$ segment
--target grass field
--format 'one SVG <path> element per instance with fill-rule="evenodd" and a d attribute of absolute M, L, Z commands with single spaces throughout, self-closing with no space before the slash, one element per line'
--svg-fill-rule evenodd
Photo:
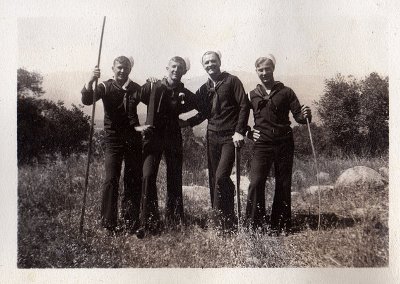
<path fill-rule="evenodd" d="M 388 265 L 389 240 L 388 223 L 388 188 L 377 190 L 373 188 L 359 188 L 331 190 L 321 194 L 321 229 L 317 231 L 318 209 L 318 196 L 308 194 L 302 189 L 315 183 L 315 174 L 312 161 L 295 160 L 294 169 L 305 172 L 306 179 L 292 199 L 292 212 L 295 232 L 288 236 L 275 237 L 260 233 L 251 234 L 243 230 L 233 236 L 221 236 L 209 225 L 208 218 L 210 210 L 209 191 L 207 187 L 206 172 L 200 171 L 184 177 L 184 198 L 185 212 L 189 221 L 187 225 L 170 230 L 166 229 L 160 236 L 150 236 L 139 241 L 135 235 L 121 235 L 111 236 L 100 227 L 99 220 L 101 187 L 104 176 L 103 164 L 102 160 L 94 160 L 91 167 L 84 234 L 80 237 L 78 231 L 84 180 L 83 180 L 86 159 L 77 156 L 41 165 L 20 166 L 18 176 L 18 268 L 42 268 L 55 267 L 59 268 L 156 267 L 380 267 Z M 353 158 L 345 159 L 321 159 L 319 160 L 320 170 L 330 173 L 334 181 L 342 171 L 355 165 L 365 165 L 375 169 L 388 165 L 388 158 L 364 159 Z M 160 207 L 163 213 L 165 196 L 165 166 L 162 164 L 158 179 Z M 273 196 L 272 184 L 268 183 L 266 190 L 267 205 L 270 209 Z M 243 206 L 246 201 L 247 189 L 243 189 L 241 199 Z"/>

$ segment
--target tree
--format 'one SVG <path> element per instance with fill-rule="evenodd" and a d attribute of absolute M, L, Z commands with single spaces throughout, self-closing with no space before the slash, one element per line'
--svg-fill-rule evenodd
<path fill-rule="evenodd" d="M 20 67 L 17 71 L 17 94 L 20 96 L 24 95 L 27 96 L 41 97 L 40 96 L 45 93 L 42 87 L 43 79 L 42 75 L 38 73 L 34 72 L 30 72 Z"/>
<path fill-rule="evenodd" d="M 360 118 L 360 125 L 364 138 L 365 147 L 369 153 L 375 155 L 386 151 L 389 146 L 389 108 L 389 81 L 388 77 L 382 78 L 376 73 L 372 73 L 362 81 L 360 104 L 361 111 Z"/>
<path fill-rule="evenodd" d="M 40 74 L 28 71 L 24 69 L 18 69 L 17 74 L 18 83 L 17 92 L 17 147 L 18 164 L 30 162 L 34 159 L 40 159 L 45 155 L 52 155 L 59 153 L 64 156 L 67 156 L 74 152 L 82 151 L 84 146 L 83 143 L 87 138 L 89 131 L 89 117 L 82 112 L 81 108 L 73 105 L 71 109 L 67 109 L 61 101 L 57 103 L 44 99 L 39 98 L 44 92 L 42 85 L 43 78 Z"/>
<path fill-rule="evenodd" d="M 183 153 L 183 165 L 186 170 L 193 172 L 199 171 L 207 167 L 207 153 L 205 144 L 202 139 L 195 136 L 191 127 L 181 128 L 182 137 Z"/>
<path fill-rule="evenodd" d="M 293 133 L 295 148 L 295 156 L 300 157 L 309 156 L 313 154 L 308 130 L 306 125 L 297 125 L 293 127 Z M 334 149 L 330 146 L 326 132 L 323 127 L 316 124 L 315 122 L 310 123 L 310 127 L 313 139 L 315 150 L 318 154 L 330 155 L 334 154 Z"/>
<path fill-rule="evenodd" d="M 318 113 L 328 136 L 328 140 L 332 147 L 336 147 L 341 150 L 344 154 L 370 154 L 375 155 L 383 152 L 388 149 L 388 78 L 383 79 L 377 74 L 372 72 L 365 80 L 359 81 L 352 76 L 344 77 L 340 74 L 331 79 L 325 80 L 325 90 L 323 95 L 317 104 Z"/>

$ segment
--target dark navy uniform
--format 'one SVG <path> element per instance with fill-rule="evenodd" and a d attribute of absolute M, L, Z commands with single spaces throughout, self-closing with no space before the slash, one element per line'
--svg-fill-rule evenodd
<path fill-rule="evenodd" d="M 167 180 L 166 221 L 175 224 L 184 220 L 184 213 L 182 191 L 182 141 L 181 130 L 179 124 L 179 114 L 195 109 L 194 94 L 187 90 L 181 82 L 175 87 L 169 86 L 167 79 L 156 82 L 151 88 L 151 83 L 146 83 L 143 87 L 141 101 L 147 105 L 150 103 L 150 96 L 153 92 L 154 98 L 154 109 L 148 108 L 148 112 L 153 112 L 154 118 L 153 124 L 154 128 L 151 134 L 144 138 L 143 143 L 143 173 L 142 196 L 141 224 L 143 228 L 157 231 L 160 219 L 158 207 L 158 202 L 156 182 L 159 165 L 163 154 L 165 158 L 167 169 Z M 184 94 L 184 103 L 182 103 L 182 98 L 178 94 Z"/>
<path fill-rule="evenodd" d="M 110 79 L 99 84 L 97 89 L 96 100 L 102 99 L 104 107 L 104 127 L 105 135 L 104 139 L 106 147 L 105 152 L 105 170 L 106 174 L 104 184 L 101 209 L 101 221 L 103 226 L 112 230 L 117 226 L 118 208 L 118 191 L 122 162 L 124 161 L 125 165 L 124 170 L 124 187 L 121 205 L 121 214 L 127 226 L 134 228 L 139 222 L 140 201 L 141 195 L 142 151 L 141 134 L 135 131 L 134 127 L 139 125 L 137 110 L 137 105 L 140 101 L 140 91 L 141 87 L 128 79 L 124 86 L 120 87 L 114 80 Z M 93 102 L 93 90 L 88 90 L 84 87 L 82 91 L 82 103 L 90 106 Z"/>
<path fill-rule="evenodd" d="M 208 119 L 207 134 L 207 146 L 209 177 L 209 181 L 211 200 L 211 204 L 214 210 L 214 222 L 216 226 L 228 231 L 236 224 L 236 220 L 234 210 L 234 185 L 230 177 L 235 159 L 235 148 L 232 137 L 235 132 L 245 135 L 250 108 L 248 98 L 241 82 L 237 77 L 226 72 L 222 72 L 217 83 L 214 85 L 210 79 L 204 84 L 199 89 L 196 93 L 198 104 L 197 109 L 199 113 L 188 120 L 191 126 L 201 123 L 203 120 Z"/>
<path fill-rule="evenodd" d="M 250 181 L 246 212 L 246 222 L 254 227 L 262 227 L 266 221 L 265 202 L 265 183 L 272 165 L 274 163 L 275 175 L 275 193 L 272 207 L 271 218 L 271 228 L 278 231 L 290 228 L 291 216 L 291 184 L 294 148 L 293 136 L 289 118 L 289 112 L 292 112 L 294 119 L 299 123 L 305 124 L 306 120 L 301 113 L 301 106 L 295 93 L 281 82 L 276 81 L 269 95 L 262 85 L 258 85 L 255 89 L 250 92 L 250 100 L 253 111 L 255 124 L 254 129 L 260 130 L 260 138 L 255 142 L 253 150 L 253 157 L 251 162 Z"/>

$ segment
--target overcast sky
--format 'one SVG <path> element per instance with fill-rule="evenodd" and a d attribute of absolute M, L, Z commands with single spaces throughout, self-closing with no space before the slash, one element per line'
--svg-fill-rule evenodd
<path fill-rule="evenodd" d="M 385 2 L 377 1 L 301 1 L 208 1 L 170 1 L 126 3 L 117 7 L 111 4 L 104 4 L 100 11 L 90 9 L 98 1 L 85 1 L 78 13 L 55 14 L 49 13 L 44 18 L 42 11 L 27 1 L 18 21 L 18 65 L 44 73 L 60 71 L 88 71 L 96 64 L 103 13 L 107 16 L 101 61 L 104 78 L 111 76 L 111 63 L 113 58 L 120 55 L 134 56 L 135 62 L 132 76 L 142 79 L 150 75 L 161 76 L 165 73 L 165 67 L 169 58 L 176 55 L 185 56 L 191 60 L 192 68 L 185 77 L 204 75 L 200 62 L 201 55 L 207 50 L 220 50 L 222 54 L 222 67 L 226 70 L 238 70 L 254 72 L 254 61 L 260 56 L 270 53 L 275 54 L 277 61 L 276 74 L 299 75 L 320 75 L 326 78 L 339 72 L 346 75 L 364 76 L 375 70 L 383 75 L 388 75 L 388 51 L 389 23 L 385 13 L 388 8 Z M 65 6 L 58 6 L 61 10 Z"/>

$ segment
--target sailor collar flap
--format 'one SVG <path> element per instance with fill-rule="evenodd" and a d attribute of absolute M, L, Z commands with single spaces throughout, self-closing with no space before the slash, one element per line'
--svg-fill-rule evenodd
<path fill-rule="evenodd" d="M 283 89 L 284 85 L 283 83 L 276 81 L 272 89 L 270 94 L 267 94 L 267 93 L 264 87 L 259 84 L 257 86 L 255 90 L 254 91 L 255 96 L 261 98 L 261 100 L 258 100 L 257 107 L 256 105 L 257 109 L 255 110 L 259 111 L 264 107 L 270 102 L 273 106 L 274 105 L 272 99 L 279 91 Z M 255 100 L 255 97 L 251 98 Z"/>
<path fill-rule="evenodd" d="M 216 82 L 215 87 L 213 81 L 209 78 L 206 83 L 206 86 L 208 97 L 213 97 L 216 93 L 218 89 L 225 81 L 228 76 L 228 73 L 224 72 L 222 72 L 220 76 L 218 81 Z"/>
<path fill-rule="evenodd" d="M 129 91 L 129 87 L 131 87 L 131 84 L 129 83 L 133 82 L 128 78 L 129 79 L 125 82 L 123 86 L 119 86 L 115 80 L 112 80 L 112 85 L 113 83 L 114 87 L 121 91 L 124 91 L 122 92 L 127 93 Z"/>
<path fill-rule="evenodd" d="M 167 80 L 168 79 L 164 78 L 161 80 L 157 81 L 151 89 L 151 96 L 156 96 L 156 92 L 159 93 L 160 98 L 159 96 L 157 110 L 157 113 L 161 112 L 160 111 L 162 102 L 165 96 L 167 96 L 168 97 L 168 93 L 165 92 L 169 91 L 170 92 L 170 96 L 169 96 L 172 100 L 178 100 L 178 96 L 179 92 L 184 92 L 184 85 L 181 81 L 175 86 L 173 87 L 169 85 Z"/>
<path fill-rule="evenodd" d="M 161 81 L 161 85 L 165 86 L 166 88 L 167 89 L 173 91 L 173 93 L 176 91 L 182 91 L 184 88 L 184 84 L 182 82 L 178 82 L 175 86 L 170 86 L 166 78 L 163 78 Z"/>

